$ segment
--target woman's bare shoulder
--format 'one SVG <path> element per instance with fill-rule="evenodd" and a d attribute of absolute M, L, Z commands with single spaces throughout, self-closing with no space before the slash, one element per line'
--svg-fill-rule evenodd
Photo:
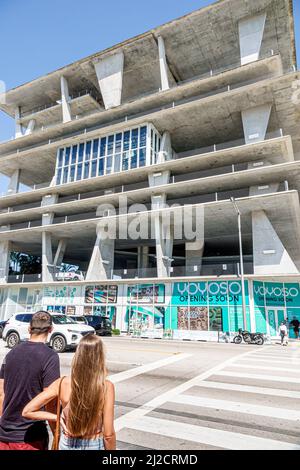
<path fill-rule="evenodd" d="M 107 380 L 105 381 L 106 387 L 107 392 L 113 391 L 115 387 L 114 388 L 114 384 L 109 380 Z"/>

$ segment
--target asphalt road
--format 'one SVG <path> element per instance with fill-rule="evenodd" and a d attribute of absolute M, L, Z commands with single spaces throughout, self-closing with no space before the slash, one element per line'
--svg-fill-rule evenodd
<path fill-rule="evenodd" d="M 219 449 L 291 449 L 300 450 L 300 342 L 291 344 L 286 349 L 277 345 L 259 347 L 243 345 L 204 343 L 169 342 L 120 338 L 104 338 L 110 376 L 116 387 L 116 426 L 119 449 L 190 450 Z M 73 353 L 65 353 L 60 356 L 63 375 L 69 374 Z M 8 351 L 1 340 L 0 345 L 0 361 Z"/>

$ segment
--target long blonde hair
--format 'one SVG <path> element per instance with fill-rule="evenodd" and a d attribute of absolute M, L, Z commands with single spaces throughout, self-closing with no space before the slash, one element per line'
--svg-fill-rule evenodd
<path fill-rule="evenodd" d="M 103 343 L 101 339 L 95 335 L 90 334 L 82 338 L 78 346 L 72 363 L 71 384 L 71 392 L 67 424 L 68 430 L 73 437 L 82 438 L 86 438 L 91 437 L 101 430 L 105 395 L 105 382 L 107 373 L 105 363 L 105 356 Z"/>

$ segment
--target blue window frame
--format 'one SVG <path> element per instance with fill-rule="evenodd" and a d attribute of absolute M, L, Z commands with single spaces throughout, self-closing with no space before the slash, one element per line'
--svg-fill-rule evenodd
<path fill-rule="evenodd" d="M 77 167 L 77 171 L 76 180 L 78 181 L 82 179 L 82 171 L 83 167 L 82 164 L 78 164 Z"/>
<path fill-rule="evenodd" d="M 123 150 L 124 151 L 128 151 L 130 148 L 130 131 L 125 131 L 127 132 L 124 132 Z"/>
<path fill-rule="evenodd" d="M 84 165 L 84 179 L 87 179 L 89 177 L 90 163 L 88 162 L 87 161 Z"/>
<path fill-rule="evenodd" d="M 93 160 L 92 163 L 91 173 L 91 177 L 96 177 L 97 175 L 97 160 Z"/>
<path fill-rule="evenodd" d="M 67 147 L 66 149 L 65 158 L 65 166 L 68 166 L 70 162 L 70 159 L 71 147 Z"/>
<path fill-rule="evenodd" d="M 84 147 L 84 143 L 81 143 L 79 146 L 78 161 L 78 162 L 82 162 L 83 161 Z"/>
<path fill-rule="evenodd" d="M 133 149 L 137 149 L 138 147 L 138 129 L 134 129 L 132 130 L 131 141 L 131 148 Z"/>
<path fill-rule="evenodd" d="M 76 162 L 77 157 L 78 145 L 74 145 L 72 148 L 72 153 L 71 164 L 75 164 Z"/>
<path fill-rule="evenodd" d="M 59 150 L 58 161 L 58 167 L 62 167 L 63 165 L 64 154 L 64 150 L 63 148 Z"/>
<path fill-rule="evenodd" d="M 104 157 L 106 153 L 106 144 L 107 140 L 105 136 L 104 138 L 101 138 L 100 149 L 100 157 Z"/>
<path fill-rule="evenodd" d="M 95 139 L 93 142 L 93 153 L 92 157 L 93 159 L 97 159 L 98 155 L 99 143 L 99 139 Z"/>
<path fill-rule="evenodd" d="M 98 176 L 103 176 L 104 174 L 104 158 L 100 158 L 102 159 L 99 159 L 98 164 Z"/>
<path fill-rule="evenodd" d="M 91 156 L 91 143 L 92 145 L 91 141 L 88 141 L 86 144 L 85 160 L 88 161 L 86 160 L 90 160 Z"/>

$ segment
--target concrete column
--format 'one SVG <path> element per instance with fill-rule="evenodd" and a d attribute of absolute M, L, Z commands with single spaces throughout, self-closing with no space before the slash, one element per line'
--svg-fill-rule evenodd
<path fill-rule="evenodd" d="M 90 261 L 86 277 L 86 281 L 91 281 L 111 279 L 111 274 L 114 268 L 114 260 L 115 240 L 108 238 L 105 231 L 105 227 L 99 227 L 92 255 Z"/>
<path fill-rule="evenodd" d="M 10 178 L 10 179 L 7 192 L 9 194 L 15 194 L 19 192 L 20 176 L 20 169 L 18 169 L 14 171 L 14 172 Z"/>
<path fill-rule="evenodd" d="M 23 131 L 21 123 L 19 121 L 21 117 L 21 108 L 19 107 L 18 106 L 15 110 L 15 138 L 18 138 L 23 136 Z"/>
<path fill-rule="evenodd" d="M 42 198 L 41 207 L 46 207 L 50 205 L 56 204 L 58 199 L 58 195 L 56 194 L 49 194 L 51 195 L 47 195 Z M 56 215 L 52 212 L 51 211 L 43 213 L 42 220 L 42 225 L 50 225 L 53 223 L 54 215 Z"/>
<path fill-rule="evenodd" d="M 28 126 L 27 127 L 24 135 L 28 135 L 32 134 L 33 131 L 36 123 L 37 122 L 33 119 L 32 118 L 29 122 Z"/>
<path fill-rule="evenodd" d="M 146 272 L 149 267 L 149 247 L 147 246 L 139 246 L 138 249 L 138 265 L 139 277 L 145 277 Z"/>
<path fill-rule="evenodd" d="M 173 153 L 170 134 L 169 132 L 164 132 L 164 133 L 161 140 L 160 150 L 159 150 L 157 163 L 162 163 L 166 161 L 171 160 L 173 157 Z"/>
<path fill-rule="evenodd" d="M 70 105 L 69 103 L 70 99 L 69 92 L 68 83 L 66 79 L 62 75 L 61 80 L 61 93 L 62 109 L 63 121 L 64 123 L 69 122 L 72 120 L 71 113 Z"/>
<path fill-rule="evenodd" d="M 294 274 L 299 272 L 296 266 L 288 253 L 264 211 L 256 211 L 252 213 L 253 252 L 254 260 L 254 275 L 275 274 Z"/>
<path fill-rule="evenodd" d="M 266 13 L 264 13 L 259 15 L 239 21 L 239 40 L 240 44 L 241 66 L 258 60 L 259 58 L 264 31 L 266 19 Z"/>
<path fill-rule="evenodd" d="M 67 246 L 66 240 L 62 239 L 63 240 L 60 240 L 58 245 L 54 259 L 54 263 L 53 261 L 54 266 L 59 267 L 60 267 L 63 261 L 64 256 L 66 249 L 66 244 Z"/>
<path fill-rule="evenodd" d="M 164 41 L 163 39 L 160 35 L 158 38 L 159 62 L 160 66 L 161 88 L 161 90 L 164 91 L 169 89 L 170 88 L 168 76 L 168 68 Z"/>
<path fill-rule="evenodd" d="M 52 240 L 52 237 L 50 233 L 44 232 L 42 234 L 42 281 L 45 282 L 49 282 L 53 281 L 53 271 L 54 273 L 53 264 Z"/>
<path fill-rule="evenodd" d="M 189 242 L 185 244 L 186 267 L 186 274 L 189 276 L 199 276 L 201 273 L 202 261 L 204 250 L 204 244 L 202 240 L 193 242 Z"/>
<path fill-rule="evenodd" d="M 168 184 L 170 181 L 170 171 L 161 171 L 163 172 L 159 172 L 153 173 L 148 175 L 149 187 L 152 187 L 164 185 Z"/>
<path fill-rule="evenodd" d="M 1 241 L 0 244 L 0 282 L 3 283 L 7 282 L 9 272 L 10 252 L 10 242 L 8 241 Z"/>
<path fill-rule="evenodd" d="M 271 104 L 267 104 L 261 106 L 255 107 L 242 111 L 242 119 L 246 144 L 249 144 L 265 140 L 267 130 L 271 113 L 272 106 Z"/>
<path fill-rule="evenodd" d="M 104 58 L 94 64 L 99 84 L 99 87 L 101 92 L 105 107 L 105 109 L 108 109 L 119 106 L 121 103 L 123 80 L 124 58 L 123 51 L 118 53 Z"/>
<path fill-rule="evenodd" d="M 154 213 L 153 216 L 154 229 L 154 233 L 156 244 L 157 274 L 158 278 L 170 277 L 170 270 L 172 263 L 173 243 L 174 233 L 174 229 L 171 225 L 168 219 L 164 220 L 164 217 L 158 213 Z M 164 194 L 152 196 L 152 210 L 156 210 L 165 207 L 166 203 L 166 195 Z"/>

